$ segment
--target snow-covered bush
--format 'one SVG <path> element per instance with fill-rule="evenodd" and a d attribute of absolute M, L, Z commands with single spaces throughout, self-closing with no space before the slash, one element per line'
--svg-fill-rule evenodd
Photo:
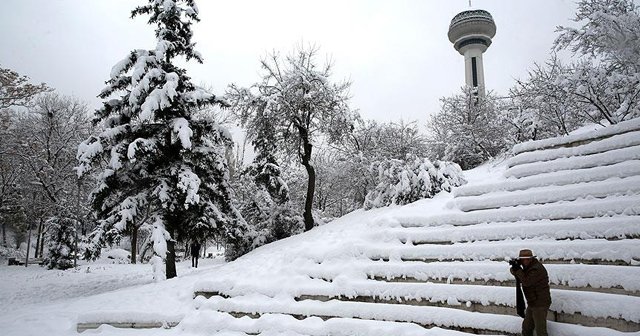
<path fill-rule="evenodd" d="M 100 261 L 101 263 L 118 264 L 130 264 L 131 253 L 130 252 L 120 248 L 113 248 L 115 249 L 104 250 L 101 254 Z"/>
<path fill-rule="evenodd" d="M 76 234 L 75 221 L 68 218 L 54 217 L 48 220 L 48 232 L 47 257 L 44 264 L 50 269 L 54 268 L 63 270 L 73 267 L 76 250 L 76 243 L 75 245 Z"/>
<path fill-rule="evenodd" d="M 227 259 L 234 259 L 262 245 L 302 232 L 304 228 L 303 218 L 297 214 L 289 199 L 289 189 L 284 180 L 280 177 L 281 173 L 280 168 L 271 156 L 259 154 L 253 164 L 246 168 L 235 183 L 236 197 L 238 208 L 250 229 L 245 231 L 243 235 L 229 244 L 228 242 L 226 251 Z"/>
<path fill-rule="evenodd" d="M 364 207 L 368 209 L 392 205 L 402 205 L 426 198 L 431 198 L 441 191 L 450 191 L 452 187 L 459 186 L 467 182 L 462 175 L 462 170 L 456 163 L 440 161 L 432 162 L 425 158 L 412 157 L 406 160 L 392 159 L 374 162 L 370 168 L 376 182 L 376 188 L 367 194 Z"/>

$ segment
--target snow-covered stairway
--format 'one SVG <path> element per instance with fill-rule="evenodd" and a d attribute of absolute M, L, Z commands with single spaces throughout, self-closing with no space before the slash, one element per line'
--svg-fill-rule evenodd
<path fill-rule="evenodd" d="M 231 283 L 220 280 L 203 281 L 196 286 L 195 307 L 200 311 L 226 312 L 237 318 L 244 316 L 259 318 L 284 314 L 311 323 L 315 316 L 327 321 L 342 319 L 396 323 L 412 323 L 428 328 L 437 327 L 471 333 L 518 334 L 521 319 L 515 316 L 514 282 L 505 259 L 514 256 L 520 248 L 532 248 L 546 265 L 550 275 L 553 303 L 549 316 L 551 332 L 555 335 L 591 335 L 640 334 L 640 169 L 640 119 L 590 133 L 523 144 L 514 148 L 514 156 L 505 163 L 503 177 L 494 183 L 474 183 L 457 189 L 441 211 L 400 211 L 375 219 L 374 229 L 362 234 L 377 242 L 352 240 L 348 256 L 329 253 L 303 252 L 307 259 L 296 257 L 283 276 L 264 275 L 266 281 L 238 281 Z"/>
<path fill-rule="evenodd" d="M 549 272 L 553 302 L 548 318 L 550 335 L 640 335 L 640 119 L 588 133 L 516 145 L 512 159 L 492 169 L 501 175 L 492 175 L 489 182 L 475 181 L 446 194 L 402 207 L 356 212 L 304 234 L 267 245 L 221 268 L 195 285 L 193 302 L 175 329 L 180 334 L 208 335 L 221 331 L 250 335 L 416 335 L 519 334 L 522 319 L 516 316 L 514 282 L 505 259 L 515 256 L 521 248 L 531 248 L 546 266 Z"/>

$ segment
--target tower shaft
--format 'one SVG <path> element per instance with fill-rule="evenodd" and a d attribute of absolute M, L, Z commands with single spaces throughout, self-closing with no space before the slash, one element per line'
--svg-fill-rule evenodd
<path fill-rule="evenodd" d="M 484 77 L 483 56 L 483 52 L 479 49 L 473 48 L 475 49 L 469 49 L 464 53 L 465 63 L 465 81 L 466 85 L 472 87 L 477 88 L 479 94 L 484 95 L 485 85 Z"/>

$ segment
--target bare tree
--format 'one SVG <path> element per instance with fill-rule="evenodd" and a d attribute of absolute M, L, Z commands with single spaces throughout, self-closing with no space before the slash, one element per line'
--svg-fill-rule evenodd
<path fill-rule="evenodd" d="M 22 76 L 16 72 L 10 69 L 0 67 L 0 110 L 13 106 L 19 106 L 26 107 L 30 106 L 34 97 L 40 94 L 51 90 L 46 84 L 42 83 L 36 85 L 29 83 L 29 78 L 26 76 Z"/>
<path fill-rule="evenodd" d="M 578 28 L 561 26 L 556 30 L 560 33 L 554 44 L 555 50 L 571 50 L 578 58 L 556 81 L 565 91 L 575 96 L 577 100 L 594 110 L 588 115 L 597 123 L 603 118 L 610 124 L 640 116 L 640 42 L 640 7 L 632 0 L 583 0 L 578 2 L 578 8 L 574 21 L 582 26 Z"/>
<path fill-rule="evenodd" d="M 353 118 L 352 113 L 347 105 L 349 82 L 334 83 L 330 82 L 332 64 L 328 62 L 320 67 L 315 63 L 319 49 L 313 46 L 308 48 L 299 47 L 292 55 L 283 58 L 278 53 L 273 53 L 261 62 L 263 73 L 261 82 L 255 84 L 249 89 L 230 86 L 227 96 L 250 136 L 256 136 L 256 130 L 261 129 L 260 124 L 268 121 L 273 126 L 272 140 L 279 151 L 294 157 L 305 167 L 308 177 L 304 211 L 305 231 L 314 227 L 312 212 L 316 180 L 316 173 L 312 163 L 313 146 L 321 137 L 333 142 L 340 140 L 351 128 Z"/>

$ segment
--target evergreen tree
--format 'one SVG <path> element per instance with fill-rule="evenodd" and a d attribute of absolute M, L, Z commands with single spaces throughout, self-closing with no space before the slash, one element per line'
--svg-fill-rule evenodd
<path fill-rule="evenodd" d="M 48 255 L 45 261 L 46 266 L 50 269 L 54 268 L 63 270 L 74 267 L 74 260 L 76 252 L 76 221 L 66 218 L 53 217 L 48 222 L 48 243 L 47 247 Z"/>
<path fill-rule="evenodd" d="M 194 113 L 199 109 L 209 106 L 226 106 L 223 100 L 193 85 L 185 70 L 176 66 L 173 61 L 178 57 L 202 62 L 202 57 L 193 48 L 191 24 L 198 19 L 198 10 L 193 0 L 150 0 L 148 5 L 137 7 L 131 16 L 150 14 L 149 24 L 156 25 L 156 48 L 152 50 L 134 50 L 113 68 L 106 87 L 98 96 L 105 100 L 102 108 L 96 111 L 95 123 L 104 123 L 104 131 L 88 139 L 79 146 L 77 172 L 81 176 L 99 167 L 102 160 L 107 163 L 100 173 L 97 186 L 92 194 L 92 204 L 100 226 L 91 234 L 89 256 L 95 258 L 103 245 L 117 241 L 123 233 L 135 234 L 133 227 L 146 223 L 153 226 L 152 238 L 155 255 L 151 260 L 158 267 L 166 258 L 166 278 L 176 276 L 173 246 L 176 240 L 205 239 L 217 233 L 233 245 L 246 229 L 246 224 L 233 204 L 227 165 L 225 158 L 225 149 L 232 141 L 229 132 L 211 118 L 195 118 Z M 163 276 L 156 266 L 155 272 L 157 279 Z"/>

